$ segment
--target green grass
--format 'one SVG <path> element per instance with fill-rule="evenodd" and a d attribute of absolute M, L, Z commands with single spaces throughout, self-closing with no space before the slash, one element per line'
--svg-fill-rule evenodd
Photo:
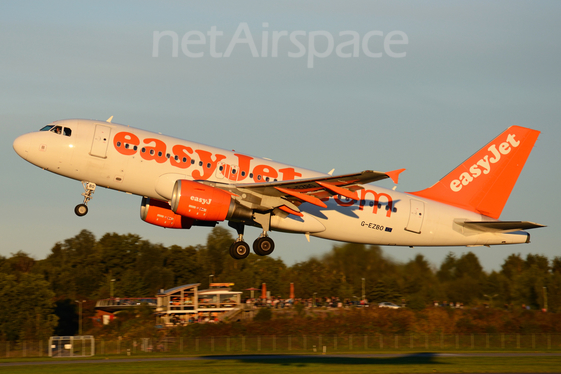
<path fill-rule="evenodd" d="M 513 357 L 437 357 L 429 353 L 422 356 L 410 356 L 406 355 L 384 358 L 360 357 L 340 357 L 308 356 L 304 357 L 286 356 L 263 356 L 240 357 L 233 359 L 219 359 L 219 357 L 203 356 L 196 359 L 176 361 L 110 362 L 100 358 L 97 363 L 75 363 L 32 365 L 35 361 L 28 360 L 29 365 L 21 366 L 0 366 L 0 372 L 24 374 L 45 373 L 100 373 L 109 374 L 132 373 L 242 373 L 246 374 L 257 373 L 332 373 L 455 373 L 468 372 L 477 373 L 508 372 L 512 373 L 537 372 L 561 372 L 561 356 Z M 57 362 L 52 359 L 47 362 Z"/>

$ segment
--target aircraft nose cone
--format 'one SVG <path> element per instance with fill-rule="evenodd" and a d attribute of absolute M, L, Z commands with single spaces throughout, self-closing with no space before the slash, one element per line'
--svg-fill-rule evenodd
<path fill-rule="evenodd" d="M 22 135 L 15 139 L 13 143 L 13 147 L 17 154 L 24 159 L 27 159 L 28 154 L 29 142 L 29 137 L 25 135 Z"/>

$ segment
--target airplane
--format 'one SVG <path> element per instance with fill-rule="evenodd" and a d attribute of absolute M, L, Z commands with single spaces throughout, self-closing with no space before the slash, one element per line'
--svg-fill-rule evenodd
<path fill-rule="evenodd" d="M 142 196 L 140 215 L 145 222 L 165 228 L 188 229 L 194 226 L 214 226 L 225 220 L 239 234 L 228 250 L 234 259 L 244 259 L 252 252 L 244 239 L 244 228 L 248 225 L 262 228 L 262 233 L 253 243 L 253 252 L 260 256 L 270 255 L 276 247 L 268 232 L 273 231 L 305 234 L 309 242 L 311 236 L 338 241 L 387 246 L 484 246 L 529 243 L 531 237 L 525 230 L 546 226 L 527 221 L 500 221 L 499 217 L 540 132 L 529 128 L 511 126 L 432 186 L 422 190 L 407 193 L 375 186 L 369 183 L 389 178 L 396 184 L 403 169 L 386 172 L 368 170 L 360 172 L 335 176 L 289 165 L 114 123 L 112 117 L 105 121 L 74 119 L 55 121 L 34 132 L 22 135 L 15 139 L 12 147 L 23 159 L 43 169 L 81 182 L 84 189 L 83 202 L 75 207 L 75 214 L 82 217 L 88 213 L 88 204 L 98 186 Z"/>

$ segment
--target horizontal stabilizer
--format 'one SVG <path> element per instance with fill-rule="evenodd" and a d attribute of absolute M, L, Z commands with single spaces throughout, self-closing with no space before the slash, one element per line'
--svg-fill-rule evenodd
<path fill-rule="evenodd" d="M 470 228 L 482 231 L 517 231 L 530 229 L 537 228 L 546 227 L 546 226 L 532 222 L 526 221 L 466 221 L 464 222 L 456 222 L 459 224 L 467 228 Z"/>

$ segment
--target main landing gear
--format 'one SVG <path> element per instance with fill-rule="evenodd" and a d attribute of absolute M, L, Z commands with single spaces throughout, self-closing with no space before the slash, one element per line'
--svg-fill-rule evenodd
<path fill-rule="evenodd" d="M 236 230 L 238 234 L 237 240 L 230 246 L 229 251 L 230 255 L 235 259 L 244 259 L 248 257 L 250 253 L 249 245 L 243 240 L 244 225 L 242 223 L 234 222 L 229 222 L 228 225 Z M 258 239 L 253 242 L 253 249 L 254 253 L 260 256 L 268 256 L 273 252 L 275 247 L 274 242 L 271 238 L 267 236 L 266 231 L 264 231 Z"/>
<path fill-rule="evenodd" d="M 85 191 L 82 195 L 84 198 L 83 203 L 76 206 L 74 210 L 75 214 L 80 217 L 84 216 L 88 213 L 88 209 L 87 205 L 88 203 L 92 198 L 93 193 L 94 193 L 96 188 L 96 184 L 94 183 L 81 181 Z"/>

